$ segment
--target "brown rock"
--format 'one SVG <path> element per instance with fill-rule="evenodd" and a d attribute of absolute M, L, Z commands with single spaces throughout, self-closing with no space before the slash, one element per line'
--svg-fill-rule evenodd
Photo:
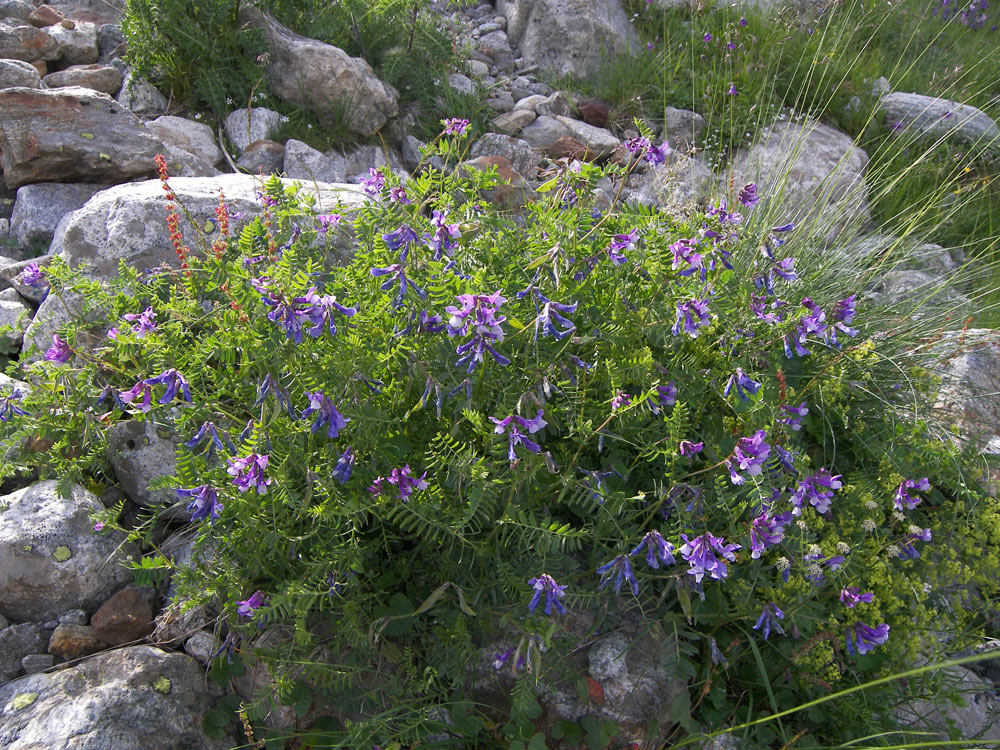
<path fill-rule="evenodd" d="M 93 627 L 73 624 L 59 624 L 53 632 L 48 645 L 48 653 L 67 660 L 89 655 L 101 650 L 107 646 L 94 634 Z"/>
<path fill-rule="evenodd" d="M 284 168 L 285 146 L 272 140 L 262 139 L 249 144 L 237 161 L 237 165 L 253 174 L 262 173 L 266 175 L 275 173 L 280 174 Z"/>
<path fill-rule="evenodd" d="M 581 101 L 576 105 L 581 119 L 585 122 L 596 127 L 606 127 L 608 122 L 613 105 L 609 102 L 605 100 L 596 98 L 589 98 Z"/>
<path fill-rule="evenodd" d="M 517 172 L 507 158 L 498 156 L 483 156 L 463 162 L 460 166 L 486 172 L 495 166 L 502 183 L 493 188 L 483 190 L 481 194 L 484 199 L 509 210 L 516 210 L 522 208 L 526 202 L 534 198 L 534 192 L 524 177 Z"/>
<path fill-rule="evenodd" d="M 11 22 L 0 20 L 0 57 L 31 62 L 42 59 L 51 60 L 57 59 L 59 52 L 57 43 L 45 29 L 40 29 L 21 22 Z"/>
<path fill-rule="evenodd" d="M 520 132 L 522 128 L 530 124 L 535 120 L 537 115 L 533 111 L 524 109 L 520 110 L 517 109 L 500 115 L 492 120 L 492 126 L 503 133 L 513 136 Z"/>
<path fill-rule="evenodd" d="M 576 139 L 566 136 L 559 138 L 544 150 L 545 154 L 553 159 L 567 158 L 572 159 L 577 159 L 581 161 L 593 161 L 594 155 L 589 153 L 585 145 Z"/>
<path fill-rule="evenodd" d="M 101 640 L 111 645 L 116 646 L 142 639 L 153 631 L 154 626 L 152 609 L 138 589 L 126 588 L 113 595 L 95 612 L 90 621 L 94 634 Z"/>
<path fill-rule="evenodd" d="M 29 183 L 81 181 L 104 183 L 124 182 L 130 178 L 155 174 L 154 157 L 165 150 L 162 142 L 146 130 L 134 115 L 105 94 L 78 87 L 48 90 L 13 88 L 0 91 L 0 161 L 7 186 L 13 189 Z"/>
<path fill-rule="evenodd" d="M 49 5 L 41 5 L 29 14 L 28 19 L 28 23 L 37 28 L 42 28 L 58 24 L 64 20 L 65 16 L 57 9 Z"/>
<path fill-rule="evenodd" d="M 37 70 L 40 77 L 44 77 L 47 73 L 48 68 L 47 64 L 45 60 L 36 60 L 29 63 Z"/>
<path fill-rule="evenodd" d="M 113 67 L 95 64 L 87 65 L 73 65 L 61 71 L 48 74 L 44 78 L 44 83 L 50 88 L 77 86 L 94 90 L 113 96 L 120 90 L 122 83 L 121 73 Z"/>
<path fill-rule="evenodd" d="M 70 19 L 64 19 L 58 23 L 63 29 L 71 30 L 76 28 L 76 22 Z"/>

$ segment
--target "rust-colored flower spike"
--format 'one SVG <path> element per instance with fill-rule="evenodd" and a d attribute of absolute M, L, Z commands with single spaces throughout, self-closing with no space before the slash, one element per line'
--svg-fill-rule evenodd
<path fill-rule="evenodd" d="M 226 241 L 230 236 L 229 219 L 228 208 L 221 187 L 219 190 L 219 200 L 217 205 L 215 211 L 219 226 L 219 235 L 213 243 L 212 249 L 214 254 L 217 258 L 221 258 L 226 249 Z"/>
<path fill-rule="evenodd" d="M 172 244 L 179 259 L 181 268 L 188 276 L 190 272 L 187 260 L 191 250 L 183 242 L 183 234 L 179 227 L 179 215 L 175 203 L 176 197 L 168 183 L 169 177 L 165 157 L 161 154 L 157 154 L 154 158 L 162 185 L 165 191 L 168 202 L 166 208 L 167 214 L 166 218 Z"/>

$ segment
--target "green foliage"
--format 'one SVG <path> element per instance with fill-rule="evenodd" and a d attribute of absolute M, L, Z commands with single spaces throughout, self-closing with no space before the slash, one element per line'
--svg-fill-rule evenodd
<path fill-rule="evenodd" d="M 221 611 L 228 649 L 273 674 L 274 685 L 245 710 L 257 722 L 277 700 L 303 714 L 318 706 L 337 706 L 336 716 L 314 734 L 316 747 L 433 746 L 442 730 L 485 746 L 545 748 L 539 692 L 553 679 L 577 680 L 568 658 L 594 635 L 639 617 L 673 636 L 662 665 L 690 685 L 670 707 L 674 735 L 764 717 L 899 670 L 930 648 L 929 630 L 951 629 L 958 649 L 977 637 L 979 602 L 995 599 L 1000 570 L 1000 508 L 976 484 L 981 465 L 928 420 L 941 321 L 863 304 L 853 321 L 843 301 L 864 289 L 867 277 L 801 234 L 774 234 L 783 207 L 768 196 L 739 219 L 721 208 L 668 213 L 622 205 L 596 211 L 594 185 L 626 179 L 624 166 L 565 169 L 518 218 L 504 214 L 478 197 L 497 177 L 428 171 L 404 186 L 411 203 L 389 200 L 392 175 L 374 200 L 325 232 L 300 190 L 267 181 L 268 221 L 251 220 L 188 257 L 188 268 L 143 274 L 127 267 L 107 286 L 87 281 L 58 261 L 46 270 L 55 295 L 85 294 L 85 317 L 60 332 L 74 352 L 71 361 L 12 367 L 15 377 L 30 367 L 34 390 L 12 400 L 28 414 L 7 415 L 2 438 L 30 447 L 0 469 L 91 483 L 106 480 L 106 430 L 121 419 L 156 420 L 188 440 L 208 421 L 219 430 L 220 444 L 178 445 L 177 475 L 156 487 L 213 488 L 224 506 L 196 527 L 204 562 L 175 574 L 180 591 Z M 893 727 L 888 683 L 746 731 L 753 741 L 818 747 Z M 516 674 L 503 721 L 478 708 L 467 677 L 484 664 L 489 676 L 498 642 L 511 645 L 504 668 Z M 599 566 L 629 553 L 653 530 L 671 543 L 677 562 L 647 566 L 645 548 L 632 557 L 638 593 L 594 573 Z M 566 587 L 565 607 L 596 619 L 584 634 L 542 599 L 532 613 L 527 608 L 543 573 Z M 725 572 L 701 569 L 684 543 L 709 533 L 737 546 Z M 595 717 L 556 728 L 590 748 L 610 747 L 618 728 Z M 792 494 L 822 469 L 843 479 L 828 509 Z M 857 623 L 890 625 L 889 641 L 864 654 L 849 652 Z M 892 508 L 899 483 L 927 476 L 932 487 L 912 510 Z M 798 280 L 774 278 L 775 290 L 758 311 L 758 281 L 793 256 Z M 303 409 L 326 395 L 346 421 L 325 423 Z M 766 440 L 770 454 L 758 468 L 739 453 L 755 433 Z M 751 532 L 763 512 L 783 527 L 762 545 Z M 766 639 L 754 625 L 772 603 L 785 612 Z M 761 385 L 743 398 L 725 385 L 742 370 Z M 683 306 L 696 299 L 709 307 L 703 324 L 685 323 Z M 838 599 L 847 585 L 875 596 L 849 609 Z M 459 138 L 434 144 L 435 154 L 454 161 L 464 148 Z M 251 482 L 241 461 L 265 455 L 260 481 Z M 157 314 L 153 332 L 126 318 L 149 307 Z M 147 580 L 165 568 L 158 554 L 135 568 Z M 191 388 L 168 398 L 165 382 L 176 370 Z M 84 332 L 115 326 L 119 335 L 88 344 Z M 433 210 L 450 229 L 435 252 Z M 811 333 L 802 333 L 813 303 L 825 312 Z M 811 353 L 786 358 L 783 342 L 791 337 Z M 244 665 L 217 658 L 216 679 Z M 786 408 L 806 402 L 809 412 L 796 424 Z M 478 325 L 464 326 L 462 311 L 475 303 Z M 684 456 L 681 441 L 703 442 L 702 452 Z M 229 718 L 212 713 L 208 728 L 220 732 Z M 413 228 L 407 252 L 398 247 L 402 227 Z M 356 459 L 349 479 L 342 473 L 348 447 Z M 461 716 L 452 726 L 441 720 L 442 706 Z M 333 262 L 346 242 L 353 253 L 341 266 Z"/>

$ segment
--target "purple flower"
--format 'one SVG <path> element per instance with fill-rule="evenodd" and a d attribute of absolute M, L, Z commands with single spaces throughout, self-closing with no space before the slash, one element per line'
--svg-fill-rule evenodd
<path fill-rule="evenodd" d="M 209 517 L 213 526 L 224 506 L 219 502 L 216 490 L 208 485 L 201 486 L 189 489 L 177 489 L 177 495 L 182 499 L 191 499 L 186 509 L 192 513 L 190 521 L 194 523 Z"/>
<path fill-rule="evenodd" d="M 659 415 L 664 407 L 676 404 L 677 388 L 672 380 L 665 385 L 657 385 L 654 391 L 646 400 L 646 403 L 654 415 Z"/>
<path fill-rule="evenodd" d="M 215 450 L 222 450 L 224 446 L 228 446 L 231 451 L 235 452 L 236 448 L 227 435 L 223 431 L 223 436 L 220 436 L 218 429 L 214 423 L 210 421 L 205 421 L 200 427 L 196 434 L 190 439 L 183 444 L 192 451 L 208 438 L 207 455 L 210 461 L 214 454 Z"/>
<path fill-rule="evenodd" d="M 278 200 L 274 197 L 264 192 L 257 191 L 256 195 L 257 199 L 261 206 L 266 207 L 274 207 L 278 205 Z"/>
<path fill-rule="evenodd" d="M 855 652 L 854 640 L 857 644 L 857 652 L 863 655 L 873 650 L 876 645 L 882 645 L 886 643 L 889 635 L 889 625 L 885 623 L 872 627 L 859 622 L 847 630 L 846 643 L 848 652 L 853 656 Z"/>
<path fill-rule="evenodd" d="M 616 411 L 624 407 L 631 405 L 631 395 L 623 391 L 617 390 L 611 401 L 611 405 L 612 411 Z"/>
<path fill-rule="evenodd" d="M 393 301 L 393 305 L 398 308 L 402 305 L 403 298 L 410 287 L 420 299 L 424 300 L 427 296 L 426 292 L 410 279 L 406 275 L 404 262 L 400 262 L 383 268 L 374 267 L 369 270 L 373 277 L 389 276 L 387 280 L 380 285 L 380 289 L 387 291 L 398 282 L 400 286 L 399 290 Z"/>
<path fill-rule="evenodd" d="M 441 124 L 445 126 L 443 133 L 445 135 L 455 135 L 460 136 L 464 135 L 470 124 L 469 119 L 459 118 L 449 118 L 441 121 Z"/>
<path fill-rule="evenodd" d="M 264 605 L 265 597 L 262 591 L 257 590 L 246 600 L 236 602 L 238 606 L 237 613 L 242 617 L 252 617 L 258 609 Z"/>
<path fill-rule="evenodd" d="M 747 20 L 745 17 L 741 17 L 738 23 L 739 27 L 743 27 L 747 26 Z"/>
<path fill-rule="evenodd" d="M 307 312 L 310 319 L 315 325 L 306 331 L 312 338 L 318 338 L 322 333 L 324 326 L 329 330 L 331 336 L 336 336 L 337 330 L 334 313 L 350 318 L 358 312 L 356 307 L 347 307 L 337 302 L 336 296 L 327 294 L 320 296 L 311 288 L 304 299 L 313 305 Z"/>
<path fill-rule="evenodd" d="M 931 542 L 932 536 L 931 529 L 927 528 L 923 529 L 911 526 L 911 529 L 916 529 L 915 533 L 909 534 L 905 539 L 902 545 L 902 551 L 904 555 L 910 559 L 918 559 L 920 554 L 914 546 L 915 541 Z"/>
<path fill-rule="evenodd" d="M 139 314 L 126 314 L 122 316 L 127 321 L 136 323 L 130 328 L 138 338 L 142 338 L 156 330 L 156 314 L 152 307 L 147 307 L 143 313 Z"/>
<path fill-rule="evenodd" d="M 673 336 L 680 335 L 682 322 L 684 331 L 694 339 L 699 336 L 702 328 L 710 323 L 710 313 L 707 299 L 701 300 L 694 298 L 683 302 L 676 302 L 676 319 L 672 329 Z"/>
<path fill-rule="evenodd" d="M 801 430 L 802 420 L 810 413 L 806 402 L 802 402 L 798 407 L 785 405 L 779 407 L 779 412 L 783 415 L 776 420 L 778 423 L 787 425 L 790 430 L 797 431 Z"/>
<path fill-rule="evenodd" d="M 243 458 L 232 458 L 228 460 L 227 474 L 234 477 L 233 483 L 242 494 L 253 488 L 259 494 L 266 494 L 267 486 L 272 483 L 272 479 L 264 477 L 264 470 L 268 467 L 269 455 L 260 455 L 255 453 Z"/>
<path fill-rule="evenodd" d="M 749 401 L 748 391 L 752 396 L 758 393 L 761 387 L 761 383 L 750 378 L 741 368 L 737 368 L 735 372 L 729 379 L 724 389 L 723 394 L 727 399 L 735 384 L 736 392 L 742 401 Z"/>
<path fill-rule="evenodd" d="M 126 406 L 130 405 L 142 396 L 141 402 L 139 409 L 145 413 L 150 411 L 151 407 L 152 387 L 146 381 L 140 380 L 130 389 L 121 391 L 118 395 L 118 399 L 122 404 Z"/>
<path fill-rule="evenodd" d="M 0 396 L 0 422 L 7 423 L 15 416 L 25 416 L 30 414 L 14 402 L 21 401 L 24 397 L 25 393 L 21 390 L 14 388 L 11 393 Z"/>
<path fill-rule="evenodd" d="M 386 186 L 385 177 L 379 169 L 369 167 L 369 177 L 359 181 L 363 187 L 363 191 L 370 197 L 377 197 Z"/>
<path fill-rule="evenodd" d="M 697 442 L 697 443 L 685 440 L 681 440 L 679 444 L 679 455 L 686 457 L 690 457 L 702 452 L 704 446 L 704 442 Z"/>
<path fill-rule="evenodd" d="M 839 600 L 841 603 L 845 604 L 847 608 L 852 608 L 859 603 L 873 603 L 874 596 L 872 592 L 859 593 L 859 589 L 852 587 L 846 587 L 841 590 Z"/>
<path fill-rule="evenodd" d="M 768 546 L 777 545 L 783 540 L 785 529 L 779 518 L 771 516 L 769 512 L 764 512 L 752 520 L 750 532 L 751 542 L 751 559 L 759 559 L 762 553 Z"/>
<path fill-rule="evenodd" d="M 713 37 L 711 33 L 707 32 L 705 32 L 703 36 L 703 41 L 708 42 L 712 41 Z"/>
<path fill-rule="evenodd" d="M 535 337 L 537 341 L 539 328 L 541 328 L 543 337 L 550 336 L 558 341 L 573 333 L 576 329 L 576 325 L 560 313 L 573 314 L 577 308 L 577 303 L 565 304 L 554 302 L 549 299 L 536 288 L 532 288 L 537 303 L 542 303 L 542 308 L 535 320 Z"/>
<path fill-rule="evenodd" d="M 917 480 L 904 480 L 899 486 L 894 501 L 894 508 L 897 510 L 911 510 L 923 500 L 919 497 L 913 497 L 909 494 L 911 490 L 916 490 L 924 492 L 930 491 L 930 485 L 927 477 Z"/>
<path fill-rule="evenodd" d="M 53 334 L 51 346 L 47 349 L 44 356 L 45 360 L 59 364 L 63 364 L 69 361 L 73 355 L 73 351 L 66 342 L 57 334 Z"/>
<path fill-rule="evenodd" d="M 598 567 L 595 571 L 602 576 L 598 589 L 603 589 L 614 577 L 614 587 L 616 595 L 620 594 L 622 583 L 626 581 L 630 584 L 633 594 L 638 596 L 638 583 L 634 576 L 629 560 L 629 556 L 623 554 L 617 556 L 607 563 Z"/>
<path fill-rule="evenodd" d="M 433 315 L 426 311 L 421 311 L 419 314 L 414 312 L 410 315 L 410 324 L 394 333 L 395 337 L 400 337 L 411 334 L 434 333 L 438 333 L 445 330 L 446 326 L 440 315 Z"/>
<path fill-rule="evenodd" d="M 761 631 L 765 640 L 769 637 L 772 628 L 780 634 L 784 636 L 785 632 L 778 621 L 784 619 L 784 613 L 773 601 L 764 606 L 762 611 L 753 629 Z"/>
<path fill-rule="evenodd" d="M 263 302 L 272 309 L 267 315 L 268 319 L 284 329 L 287 338 L 298 344 L 302 342 L 303 326 L 308 323 L 315 326 L 317 322 L 315 318 L 316 311 L 315 304 L 317 297 L 315 288 L 310 288 L 305 295 L 289 299 L 280 291 L 271 289 L 271 280 L 264 277 L 250 280 L 260 295 Z"/>
<path fill-rule="evenodd" d="M 267 373 L 257 388 L 257 398 L 253 405 L 258 408 L 263 404 L 265 397 L 271 393 L 278 402 L 280 406 L 284 407 L 288 414 L 294 419 L 298 418 L 296 410 L 292 407 L 288 390 L 281 386 L 280 382 L 272 375 Z"/>
<path fill-rule="evenodd" d="M 543 417 L 544 409 L 539 409 L 534 418 L 529 419 L 516 415 L 512 415 L 502 420 L 493 417 L 489 418 L 496 426 L 494 430 L 495 434 L 508 434 L 509 442 L 508 457 L 511 462 L 517 459 L 514 449 L 516 445 L 522 445 L 533 453 L 540 453 L 540 445 L 528 438 L 522 430 L 533 435 L 548 424 Z"/>
<path fill-rule="evenodd" d="M 484 353 L 489 352 L 501 366 L 510 365 L 510 360 L 497 352 L 494 345 L 505 340 L 502 326 L 507 317 L 495 314 L 506 301 L 500 290 L 490 295 L 477 295 L 465 294 L 456 296 L 462 307 L 449 306 L 445 309 L 451 316 L 448 322 L 448 336 L 465 336 L 472 333 L 472 337 L 455 349 L 460 356 L 457 365 L 468 364 L 467 371 L 471 373 L 479 363 L 484 362 Z"/>
<path fill-rule="evenodd" d="M 331 400 L 327 397 L 323 391 L 319 390 L 312 393 L 306 393 L 310 405 L 300 413 L 303 418 L 316 414 L 311 430 L 315 434 L 324 424 L 328 427 L 327 432 L 328 438 L 335 438 L 339 435 L 339 431 L 345 427 L 350 420 L 342 415 Z"/>
<path fill-rule="evenodd" d="M 781 309 L 788 304 L 780 300 L 775 300 L 771 302 L 770 307 L 774 312 L 767 312 L 767 296 L 751 295 L 751 310 L 757 318 L 768 324 L 772 324 L 776 322 L 782 322 L 785 318 L 785 312 Z"/>
<path fill-rule="evenodd" d="M 738 95 L 739 92 L 737 90 L 734 83 L 731 82 L 729 90 L 727 91 L 727 95 L 733 96 Z"/>
<path fill-rule="evenodd" d="M 756 476 L 761 474 L 763 466 L 770 453 L 771 446 L 766 442 L 766 431 L 762 429 L 750 437 L 739 438 L 731 459 L 727 460 L 725 463 L 730 472 L 730 477 L 733 484 L 742 485 L 745 480 L 737 471 L 733 464 L 734 462 L 740 471 L 746 472 L 751 476 Z"/>
<path fill-rule="evenodd" d="M 665 140 L 659 147 L 651 143 L 645 155 L 647 162 L 654 167 L 665 163 L 667 156 L 673 151 Z"/>
<path fill-rule="evenodd" d="M 689 564 L 690 568 L 688 572 L 695 577 L 695 581 L 699 584 L 706 573 L 711 578 L 722 580 L 727 577 L 727 569 L 726 564 L 717 558 L 716 554 L 729 561 L 735 561 L 735 551 L 741 549 L 740 545 L 735 543 L 726 545 L 722 537 L 716 537 L 708 531 L 702 535 L 689 540 L 686 534 L 680 535 L 684 543 L 678 550 L 681 555 Z"/>
<path fill-rule="evenodd" d="M 382 239 L 390 250 L 395 251 L 401 248 L 400 263 L 404 262 L 408 254 L 411 245 L 418 242 L 419 238 L 413 228 L 406 224 L 403 224 L 392 232 L 388 233 L 382 235 Z"/>
<path fill-rule="evenodd" d="M 673 554 L 675 550 L 674 545 L 667 541 L 658 530 L 654 530 L 646 533 L 638 545 L 630 552 L 630 556 L 635 556 L 641 553 L 642 549 L 646 546 L 646 560 L 649 567 L 657 570 L 661 561 L 666 565 L 672 565 L 676 562 Z"/>
<path fill-rule="evenodd" d="M 533 613 L 538 605 L 543 591 L 545 595 L 545 602 L 544 613 L 551 616 L 553 605 L 559 613 L 566 614 L 566 610 L 560 600 L 564 597 L 567 586 L 561 586 L 549 575 L 544 573 L 539 576 L 529 580 L 529 584 L 533 587 L 535 592 L 528 606 L 529 612 Z"/>
<path fill-rule="evenodd" d="M 396 186 L 389 189 L 389 198 L 390 202 L 395 202 L 401 205 L 411 205 L 412 201 L 408 197 L 403 187 Z"/>
<path fill-rule="evenodd" d="M 820 470 L 800 481 L 789 499 L 793 506 L 792 514 L 800 517 L 804 502 L 808 500 L 818 513 L 823 514 L 828 511 L 835 491 L 842 488 L 841 475 L 831 475 L 825 468 Z"/>
<path fill-rule="evenodd" d="M 378 477 L 368 489 L 374 494 L 380 494 L 384 491 L 381 483 L 386 482 L 396 487 L 398 499 L 405 503 L 409 500 L 414 491 L 427 489 L 429 485 L 425 480 L 427 473 L 418 478 L 413 476 L 408 464 L 400 468 L 396 468 L 391 471 L 388 477 Z"/>
<path fill-rule="evenodd" d="M 834 331 L 831 331 L 831 337 L 836 344 L 836 329 L 851 337 L 858 336 L 858 331 L 849 325 L 853 320 L 856 314 L 856 304 L 855 299 L 856 295 L 850 295 L 850 296 L 837 302 L 832 315 Z"/>
<path fill-rule="evenodd" d="M 331 228 L 336 228 L 344 218 L 339 214 L 325 214 L 316 216 L 317 228 L 316 230 L 318 234 L 325 237 Z"/>
<path fill-rule="evenodd" d="M 638 229 L 634 228 L 627 234 L 620 234 L 614 235 L 607 249 L 608 256 L 614 265 L 620 265 L 624 263 L 628 260 L 623 252 L 634 249 L 639 239 Z"/>
<path fill-rule="evenodd" d="M 352 447 L 349 446 L 339 457 L 335 466 L 331 473 L 334 478 L 338 480 L 341 484 L 345 484 L 350 478 L 356 458 Z"/>
<path fill-rule="evenodd" d="M 44 272 L 36 262 L 32 262 L 23 268 L 18 277 L 21 283 L 31 287 L 38 288 L 47 284 Z"/>
<path fill-rule="evenodd" d="M 163 385 L 167 388 L 158 403 L 165 404 L 169 402 L 179 395 L 190 404 L 192 401 L 188 382 L 176 369 L 170 368 L 157 376 L 145 379 L 143 383 L 150 386 Z"/>
<path fill-rule="evenodd" d="M 428 242 L 428 246 L 434 251 L 434 260 L 440 260 L 442 254 L 451 257 L 454 249 L 457 245 L 457 239 L 460 235 L 459 224 L 447 224 L 447 213 L 439 210 L 434 210 L 431 221 L 434 232 L 425 236 Z"/>

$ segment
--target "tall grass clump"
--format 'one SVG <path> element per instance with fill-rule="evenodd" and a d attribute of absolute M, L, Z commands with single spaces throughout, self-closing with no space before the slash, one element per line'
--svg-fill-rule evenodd
<path fill-rule="evenodd" d="M 154 483 L 189 511 L 197 564 L 181 567 L 154 549 L 136 572 L 171 571 L 183 605 L 215 611 L 223 646 L 212 667 L 220 684 L 248 669 L 267 669 L 271 680 L 240 715 L 275 746 L 292 739 L 313 747 L 618 747 L 636 738 L 612 716 L 539 720 L 553 685 L 594 695 L 576 655 L 595 641 L 621 629 L 668 645 L 670 677 L 681 687 L 664 720 L 641 728 L 646 747 L 690 742 L 705 728 L 737 727 L 742 747 L 827 747 L 863 738 L 873 746 L 918 746 L 922 739 L 901 730 L 893 709 L 904 699 L 939 696 L 935 669 L 911 672 L 903 694 L 894 674 L 978 643 L 1000 574 L 1000 508 L 981 486 L 986 459 L 942 425 L 934 408 L 934 367 L 969 343 L 943 334 L 950 308 L 905 309 L 867 294 L 872 271 L 822 238 L 829 218 L 793 227 L 780 187 L 741 186 L 731 203 L 663 210 L 620 203 L 620 188 L 633 169 L 661 169 L 665 154 L 646 134 L 629 142 L 630 163 L 564 167 L 519 214 L 502 211 L 482 197 L 497 184 L 493 175 L 427 169 L 405 184 L 377 171 L 363 184 L 370 201 L 357 211 L 317 212 L 303 192 L 274 178 L 260 187 L 261 218 L 225 217 L 210 245 L 181 255 L 179 268 L 144 272 L 123 265 L 116 281 L 96 285 L 57 261 L 43 272 L 51 295 L 85 294 L 90 317 L 63 325 L 40 361 L 8 368 L 34 387 L 4 393 L 3 440 L 10 446 L 2 475 L 52 477 L 96 487 L 114 480 L 106 458 L 106 432 L 122 420 L 148 420 L 176 435 L 177 473 Z M 469 123 L 454 119 L 428 151 L 454 165 L 464 152 Z M 292 707 L 310 730 L 259 726 L 278 702 Z M 127 529 L 134 540 L 151 544 L 158 527 L 156 514 Z M 238 716 L 215 711 L 211 730 L 237 727 Z M 507 699 L 486 704 L 482 681 L 499 684 Z M 107 527 L 122 523 L 114 507 L 98 520 Z"/>

